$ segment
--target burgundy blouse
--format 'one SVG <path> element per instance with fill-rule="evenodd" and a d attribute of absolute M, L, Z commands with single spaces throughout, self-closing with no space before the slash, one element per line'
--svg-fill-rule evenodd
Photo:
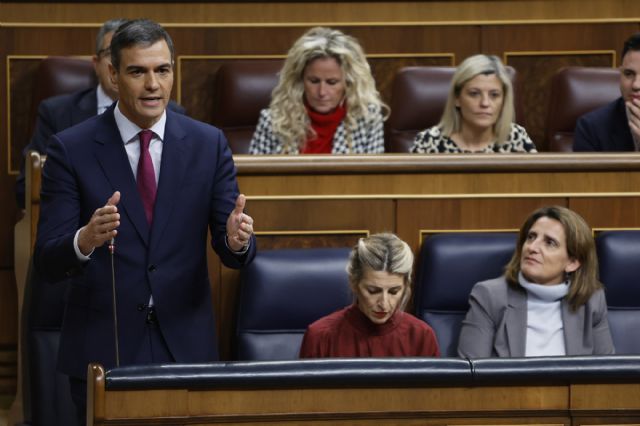
<path fill-rule="evenodd" d="M 351 357 L 402 357 L 425 356 L 441 356 L 435 334 L 429 325 L 413 316 L 399 310 L 385 323 L 381 325 L 374 324 L 362 313 L 358 307 L 354 304 L 320 319 L 309 326 L 304 336 L 299 354 L 300 358 Z"/>

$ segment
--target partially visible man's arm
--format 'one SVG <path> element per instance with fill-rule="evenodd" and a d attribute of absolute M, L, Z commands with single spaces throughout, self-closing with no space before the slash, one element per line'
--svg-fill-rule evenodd
<path fill-rule="evenodd" d="M 40 274 L 49 282 L 55 282 L 79 272 L 82 263 L 76 255 L 73 242 L 76 233 L 80 227 L 80 204 L 77 183 L 65 147 L 54 134 L 49 142 L 48 156 L 42 174 L 41 207 L 36 242 L 34 252 L 34 263 Z"/>
<path fill-rule="evenodd" d="M 26 154 L 30 151 L 34 150 L 44 155 L 47 149 L 47 141 L 57 130 L 54 123 L 53 113 L 48 102 L 45 100 L 39 104 L 37 118 L 34 133 L 29 143 L 23 150 L 22 161 L 20 171 L 16 181 L 15 191 L 18 208 L 25 209 L 25 164 Z"/>
<path fill-rule="evenodd" d="M 594 133 L 592 127 L 587 118 L 583 116 L 577 122 L 574 134 L 573 152 L 585 152 L 600 151 L 602 150 L 597 140 L 597 137 Z"/>

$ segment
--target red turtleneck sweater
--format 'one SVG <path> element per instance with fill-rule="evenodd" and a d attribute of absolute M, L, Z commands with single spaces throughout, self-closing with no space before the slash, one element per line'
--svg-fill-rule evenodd
<path fill-rule="evenodd" d="M 316 138 L 307 140 L 302 150 L 302 154 L 331 154 L 333 146 L 333 138 L 337 128 L 343 120 L 346 114 L 346 106 L 340 105 L 332 112 L 324 114 L 313 111 L 312 109 L 305 105 L 309 117 L 311 122 L 311 126 L 316 133 Z"/>
<path fill-rule="evenodd" d="M 299 356 L 303 358 L 348 357 L 390 357 L 441 356 L 435 334 L 428 324 L 407 313 L 398 311 L 385 323 L 381 325 L 374 324 L 364 315 L 356 305 L 351 305 L 320 319 L 309 326 L 304 336 Z"/>

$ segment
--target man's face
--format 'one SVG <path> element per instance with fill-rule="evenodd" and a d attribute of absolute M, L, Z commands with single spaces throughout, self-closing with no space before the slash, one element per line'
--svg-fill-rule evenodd
<path fill-rule="evenodd" d="M 169 100 L 173 82 L 173 70 L 170 50 L 164 38 L 149 46 L 135 45 L 121 50 L 119 70 L 117 70 L 110 64 L 111 79 L 117 86 L 119 94 L 119 108 L 126 117 L 141 128 L 145 129 L 149 128 L 159 120 L 163 113 Z"/>
<path fill-rule="evenodd" d="M 111 64 L 110 55 L 110 43 L 114 32 L 109 32 L 104 36 L 100 50 L 92 58 L 95 72 L 99 82 L 105 92 L 110 98 L 114 100 L 118 98 L 117 86 L 112 83 L 110 77 L 109 65 Z"/>
<path fill-rule="evenodd" d="M 640 99 L 640 51 L 629 50 L 623 58 L 622 64 L 620 68 L 621 75 L 620 76 L 620 86 L 622 97 L 628 102 L 634 99 Z"/>

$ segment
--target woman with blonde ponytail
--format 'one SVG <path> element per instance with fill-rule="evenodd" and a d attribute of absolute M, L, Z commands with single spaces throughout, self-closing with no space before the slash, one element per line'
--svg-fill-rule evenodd
<path fill-rule="evenodd" d="M 353 304 L 318 320 L 309 326 L 304 336 L 300 352 L 300 358 L 342 357 L 441 356 L 434 332 L 428 324 L 403 311 L 411 296 L 411 279 L 413 260 L 413 255 L 408 245 L 395 235 L 384 233 L 361 239 L 352 251 L 347 269 L 354 300 Z"/>

